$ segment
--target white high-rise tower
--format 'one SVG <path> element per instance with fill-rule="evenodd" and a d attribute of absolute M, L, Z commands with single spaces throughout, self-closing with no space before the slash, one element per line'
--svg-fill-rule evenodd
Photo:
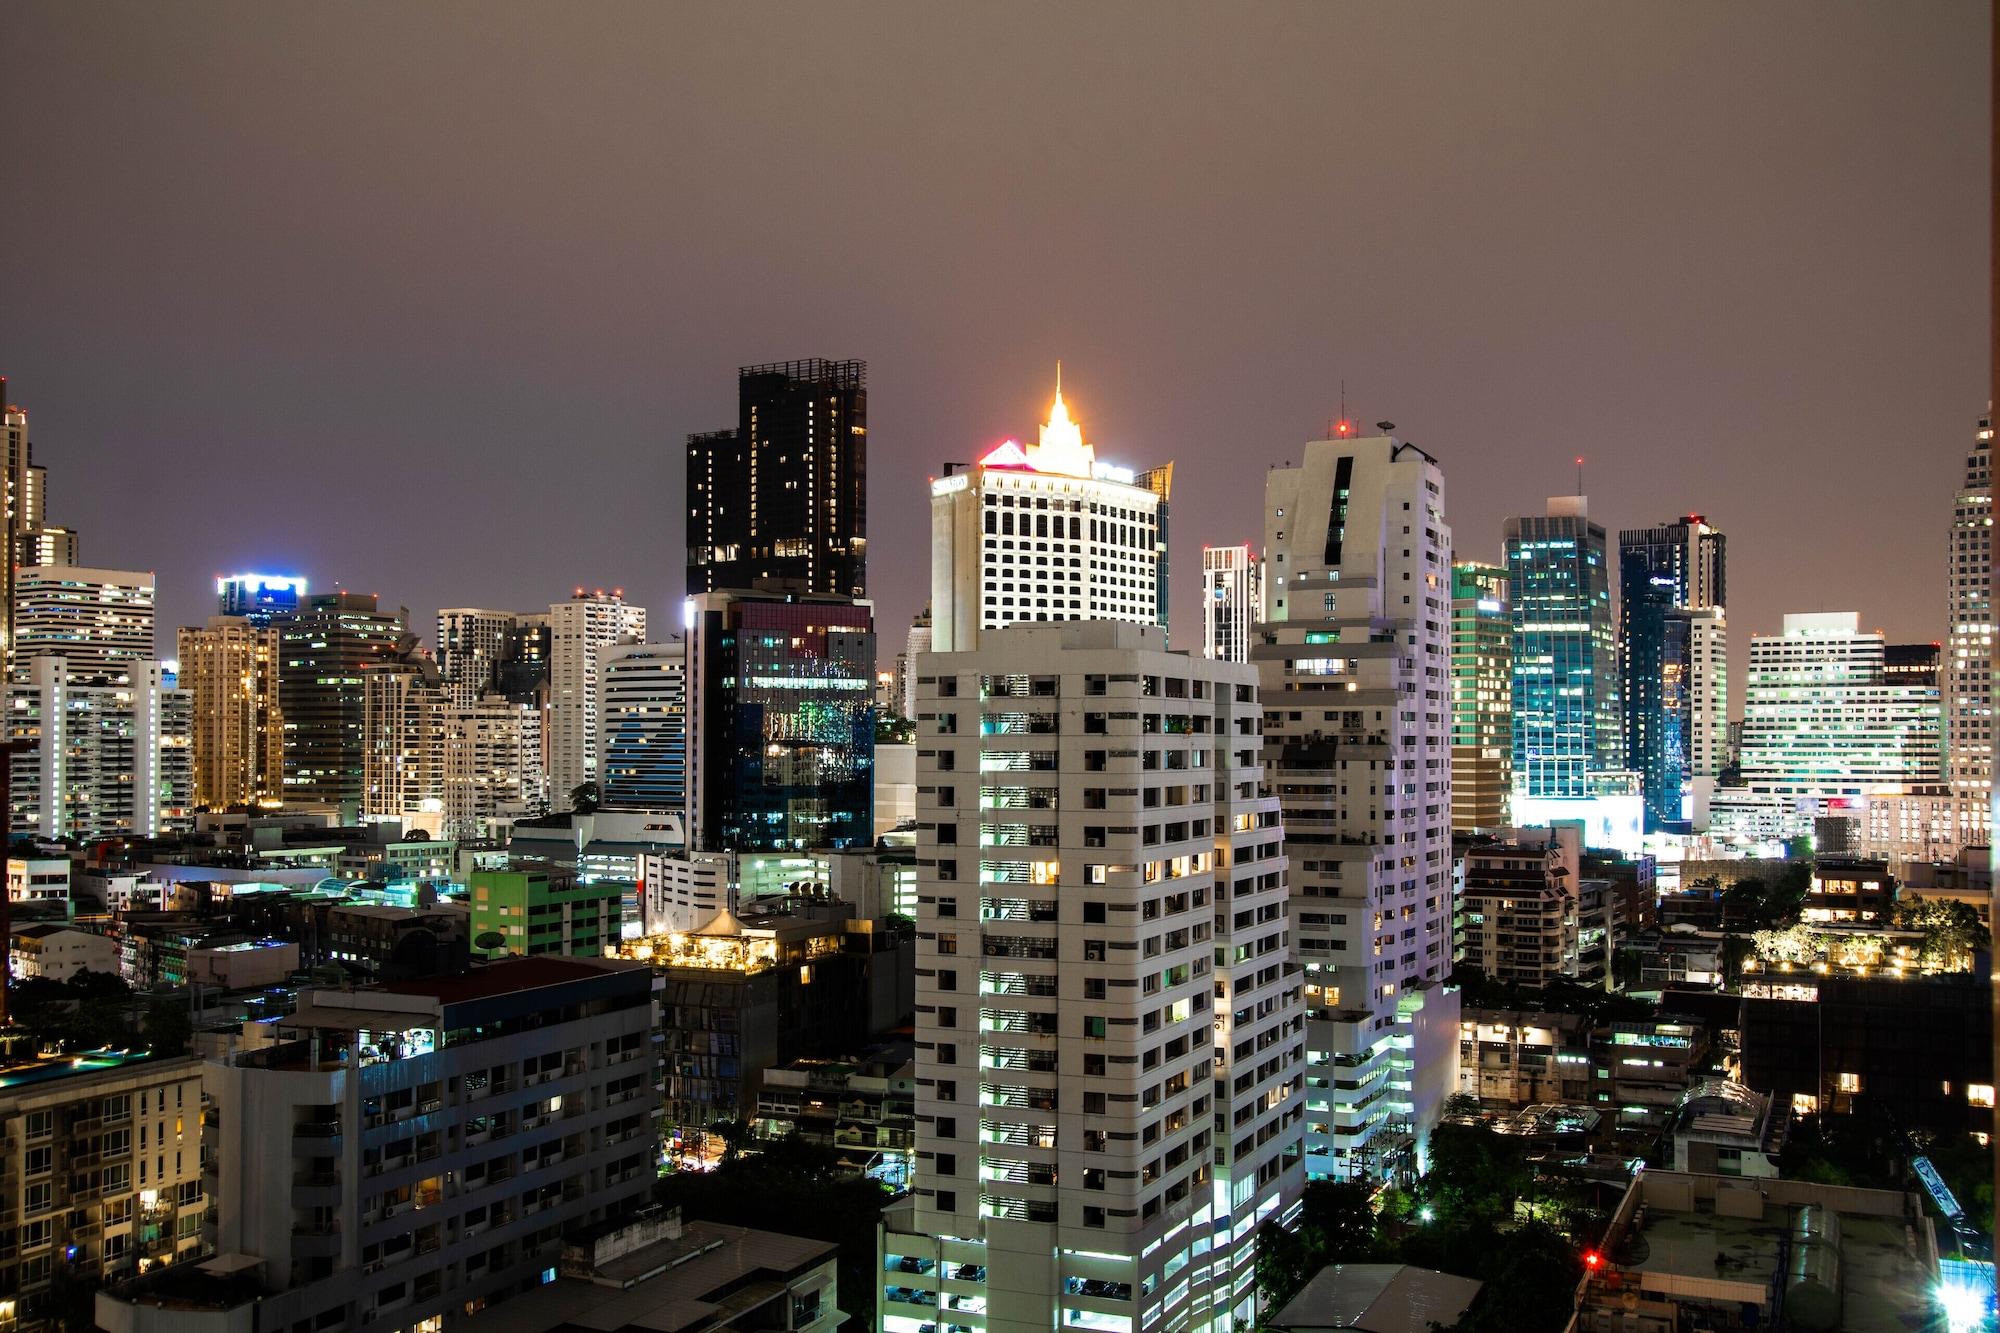
<path fill-rule="evenodd" d="M 1987 841 L 1994 758 L 1993 661 L 1995 624 L 1992 595 L 1994 529 L 1993 522 L 1992 421 L 1981 419 L 1974 444 L 1967 456 L 1964 483 L 1955 496 L 1949 553 L 1947 642 L 1945 646 L 1943 691 L 1947 778 L 1958 813 L 1959 845 L 1978 845 Z"/>
<path fill-rule="evenodd" d="M 1262 563 L 1249 545 L 1203 548 L 1203 608 L 1204 624 L 1203 653 L 1209 658 L 1242 663 L 1248 661 L 1252 627 L 1264 619 L 1262 575 Z"/>
<path fill-rule="evenodd" d="M 621 591 L 586 593 L 579 588 L 573 598 L 550 605 L 550 698 L 548 722 L 549 780 L 553 805 L 566 810 L 571 792 L 583 783 L 602 780 L 599 750 L 601 735 L 600 694 L 603 663 L 609 649 L 615 644 L 643 642 L 646 628 L 646 609 L 624 603 Z"/>

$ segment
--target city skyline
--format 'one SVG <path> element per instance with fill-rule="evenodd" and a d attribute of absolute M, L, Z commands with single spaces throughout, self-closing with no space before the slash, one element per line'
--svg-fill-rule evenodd
<path fill-rule="evenodd" d="M 1041 421 L 1057 356 L 1074 413 L 1111 459 L 1176 462 L 1174 645 L 1198 651 L 1198 550 L 1255 536 L 1255 474 L 1297 456 L 1346 397 L 1356 420 L 1391 419 L 1453 475 L 1459 558 L 1497 559 L 1501 520 L 1572 488 L 1579 451 L 1594 514 L 1614 530 L 1699 511 L 1730 533 L 1738 564 L 1732 631 L 1773 633 L 1786 612 L 1852 608 L 1895 641 L 1945 637 L 1939 519 L 1983 405 L 1980 291 L 1957 277 L 1982 263 L 1983 8 L 1857 11 L 1804 26 L 1800 8 L 1721 12 L 1701 35 L 1646 14 L 1618 26 L 1578 8 L 1428 31 L 1418 19 L 1284 10 L 1144 32 L 1106 11 L 1073 19 L 1054 47 L 996 22 L 877 12 L 807 23 L 820 48 L 860 62 L 953 34 L 972 49 L 960 86 L 927 69 L 897 94 L 846 92 L 823 123 L 803 119 L 798 53 L 752 16 L 682 13 L 612 51 L 595 31 L 449 33 L 412 20 L 397 61 L 377 61 L 366 26 L 276 15 L 220 40 L 201 13 L 117 23 L 52 8 L 20 10 L 21 40 L 46 54 L 0 92 L 0 111 L 48 121 L 13 165 L 22 242 L 0 258 L 13 310 L 0 353 L 51 479 L 50 511 L 80 529 L 90 565 L 156 570 L 163 626 L 204 623 L 214 574 L 269 567 L 380 595 L 427 629 L 439 605 L 545 606 L 576 584 L 620 586 L 659 615 L 680 595 L 680 440 L 730 418 L 729 369 L 788 356 L 864 358 L 872 371 L 871 598 L 891 635 L 923 604 L 923 479 Z M 622 149 L 579 138 L 527 79 L 518 137 L 467 124 L 417 74 L 438 59 L 481 88 L 534 59 L 607 64 L 573 123 L 650 127 Z M 332 459 L 361 478 L 418 475 L 447 486 L 417 516 L 389 500 L 303 514 L 274 503 L 186 531 L 130 521 L 146 499 L 190 505 L 219 471 L 265 493 L 317 495 Z M 763 152 L 799 169 L 821 232 L 804 253 L 784 253 L 770 224 L 716 226 L 674 186 L 631 184 L 634 166 L 725 199 Z M 707 86 L 693 49 L 764 50 L 770 106 L 684 126 L 639 72 Z M 1393 126 L 1317 94 L 1329 70 L 1370 69 L 1430 89 L 1409 66 L 1419 35 L 1451 96 Z M 1195 109 L 1173 97 L 1211 61 L 1272 65 L 1254 96 Z M 839 147 L 853 135 L 900 135 L 911 98 L 938 120 L 893 170 Z M 1050 95 L 999 138 L 981 100 L 1040 69 Z M 226 69 L 266 92 L 270 115 L 255 124 L 199 95 Z M 1890 542 L 1825 590 L 1848 533 L 1880 522 L 1923 538 Z M 1277 189 L 1269 218 L 1235 245 L 1231 186 Z M 155 224 L 137 246 L 111 247 L 99 224 L 132 208 L 142 190 Z M 368 172 L 418 200 L 375 229 Z M 1665 117 L 1659 103 L 1699 67 L 1708 96 Z M 1116 43 L 1124 56 L 1103 79 L 1073 73 Z M 523 171 L 549 180 L 532 201 L 513 187 Z M 517 533 L 502 549 L 479 540 L 497 522 Z M 904 169 L 941 183 L 911 200 Z M 992 198 L 1034 200 L 994 217 Z M 1545 42 L 1558 16 L 1578 37 Z M 263 282 L 212 283 L 239 267 Z"/>

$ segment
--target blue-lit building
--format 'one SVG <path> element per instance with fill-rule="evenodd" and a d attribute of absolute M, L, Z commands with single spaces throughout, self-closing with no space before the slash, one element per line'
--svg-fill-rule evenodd
<path fill-rule="evenodd" d="M 1588 519 L 1585 496 L 1552 497 L 1547 515 L 1508 519 L 1505 526 L 1505 560 L 1513 622 L 1512 681 L 1513 788 L 1517 797 L 1581 799 L 1597 794 L 1590 775 L 1622 769 L 1615 635 L 1605 529 Z"/>
<path fill-rule="evenodd" d="M 1726 604 L 1725 539 L 1698 514 L 1650 528 L 1625 530 L 1620 534 L 1620 683 L 1625 763 L 1639 775 L 1647 831 L 1686 831 L 1695 812 L 1696 778 L 1714 777 L 1723 761 L 1721 705 L 1726 684 L 1726 653 L 1721 651 L 1722 609 Z"/>
<path fill-rule="evenodd" d="M 687 666 L 689 786 L 687 839 L 698 850 L 751 852 L 871 846 L 873 839 L 875 711 L 873 702 L 875 643 L 871 604 L 842 597 L 720 592 L 691 598 Z"/>
<path fill-rule="evenodd" d="M 299 612 L 307 598 L 307 579 L 296 576 L 255 573 L 243 573 L 219 577 L 217 583 L 219 615 L 243 617 L 262 627 L 269 625 L 274 617 Z"/>
<path fill-rule="evenodd" d="M 601 805 L 606 809 L 682 813 L 687 797 L 686 648 L 682 640 L 667 643 L 637 644 L 608 648 L 600 688 Z"/>

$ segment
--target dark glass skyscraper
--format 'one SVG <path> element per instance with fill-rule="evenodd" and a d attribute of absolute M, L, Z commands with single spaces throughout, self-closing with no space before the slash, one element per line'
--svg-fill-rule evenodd
<path fill-rule="evenodd" d="M 1591 775 L 1621 769 L 1614 624 L 1612 617 L 1605 529 L 1589 520 L 1584 496 L 1552 497 L 1547 515 L 1508 519 L 1505 530 L 1506 563 L 1514 629 L 1512 695 L 1513 779 L 1515 795 L 1533 798 L 1579 798 L 1593 795 Z"/>
<path fill-rule="evenodd" d="M 375 595 L 342 592 L 309 596 L 297 611 L 274 619 L 280 634 L 279 698 L 284 730 L 283 759 L 285 802 L 357 806 L 363 795 L 365 762 L 363 680 L 365 667 L 393 659 L 407 624 L 407 611 L 380 612 Z"/>
<path fill-rule="evenodd" d="M 1685 829 L 1691 816 L 1693 779 L 1716 774 L 1722 762 L 1721 747 L 1711 735 L 1723 722 L 1706 703 L 1720 700 L 1723 681 L 1713 676 L 1714 654 L 1702 641 L 1719 633 L 1719 613 L 1726 604 L 1725 538 L 1696 514 L 1651 528 L 1620 532 L 1620 677 L 1623 739 L 1627 766 L 1639 774 L 1647 829 Z"/>
<path fill-rule="evenodd" d="M 688 646 L 686 715 L 690 769 L 688 837 L 701 850 L 771 851 L 868 846 L 873 838 L 875 712 L 873 698 L 875 647 L 871 606 L 839 597 L 717 595 L 694 598 Z"/>
<path fill-rule="evenodd" d="M 866 594 L 866 362 L 811 359 L 744 367 L 739 371 L 739 420 L 736 429 L 690 435 L 687 442 L 688 553 L 686 583 L 688 595 L 733 590 L 860 597 Z"/>

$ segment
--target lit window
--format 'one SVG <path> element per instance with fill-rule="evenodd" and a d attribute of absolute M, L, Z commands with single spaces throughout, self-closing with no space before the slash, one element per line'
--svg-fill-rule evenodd
<path fill-rule="evenodd" d="M 1995 1104 L 1995 1090 L 1993 1085 L 1975 1084 L 1968 1084 L 1967 1091 L 1968 1104 L 1975 1107 L 1992 1108 Z"/>

